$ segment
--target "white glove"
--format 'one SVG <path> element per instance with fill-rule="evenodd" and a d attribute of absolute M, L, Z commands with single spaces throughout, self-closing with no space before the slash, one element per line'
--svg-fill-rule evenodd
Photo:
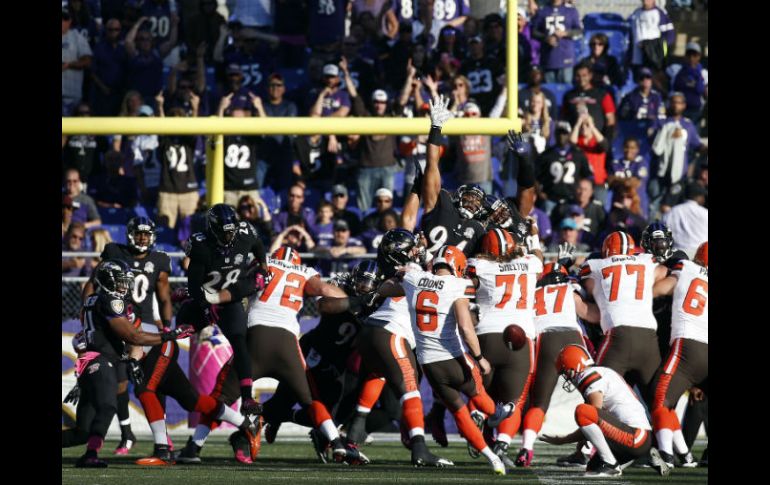
<path fill-rule="evenodd" d="M 449 97 L 446 97 L 442 95 L 438 95 L 433 99 L 429 101 L 431 125 L 440 128 L 450 119 L 454 117 L 453 113 L 447 109 L 450 101 Z"/>
<path fill-rule="evenodd" d="M 558 260 L 567 259 L 574 261 L 574 254 L 576 250 L 576 246 L 568 242 L 562 242 L 558 247 Z"/>

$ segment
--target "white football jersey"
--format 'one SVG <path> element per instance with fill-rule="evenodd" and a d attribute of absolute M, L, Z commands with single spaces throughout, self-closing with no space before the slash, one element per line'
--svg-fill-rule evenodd
<path fill-rule="evenodd" d="M 297 315 L 303 305 L 305 284 L 311 278 L 318 275 L 317 271 L 304 265 L 295 265 L 278 259 L 268 258 L 268 269 L 272 275 L 270 282 L 260 295 L 251 301 L 248 316 L 248 327 L 260 325 L 283 328 L 298 336 L 300 331 Z"/>
<path fill-rule="evenodd" d="M 447 360 L 463 355 L 464 351 L 458 330 L 453 308 L 455 301 L 462 298 L 471 298 L 476 291 L 470 280 L 450 275 L 439 276 L 423 271 L 410 271 L 405 274 L 402 284 L 408 304 L 412 326 L 417 344 L 416 354 L 418 362 L 422 364 Z"/>
<path fill-rule="evenodd" d="M 645 430 L 651 430 L 651 426 L 646 414 L 645 408 L 623 378 L 616 372 L 610 368 L 598 366 L 591 366 L 578 375 L 576 380 L 578 389 L 585 398 L 596 391 L 603 393 L 603 408 L 628 426 Z M 637 439 L 643 440 L 645 436 L 641 435 Z"/>
<path fill-rule="evenodd" d="M 474 258 L 468 260 L 468 273 L 477 276 L 479 281 L 475 302 L 479 305 L 479 322 L 476 328 L 476 334 L 501 333 L 508 325 L 518 324 L 530 339 L 535 339 L 534 312 L 534 304 L 537 275 L 543 271 L 543 264 L 535 255 L 527 255 L 504 263 Z"/>
<path fill-rule="evenodd" d="M 412 329 L 408 306 L 405 296 L 388 298 L 363 322 L 367 325 L 381 326 L 390 332 L 406 339 L 409 343 L 411 348 L 414 349 L 416 345 L 415 337 Z"/>
<path fill-rule="evenodd" d="M 574 297 L 575 289 L 572 283 L 563 283 L 543 286 L 536 289 L 535 296 L 535 315 L 534 320 L 536 329 L 538 335 L 545 332 L 559 330 L 572 329 L 582 333 L 579 323 L 578 325 Z"/>
<path fill-rule="evenodd" d="M 620 255 L 602 259 L 594 259 L 586 261 L 581 268 L 580 275 L 583 280 L 590 278 L 594 280 L 593 297 L 599 307 L 601 315 L 601 328 L 605 334 L 613 328 L 621 326 L 630 326 L 657 330 L 657 323 L 652 310 L 653 293 L 652 288 L 655 281 L 655 270 L 657 266 L 651 254 Z"/>
<path fill-rule="evenodd" d="M 708 344 L 708 269 L 688 260 L 683 260 L 674 267 L 673 274 L 678 277 L 673 296 L 671 337 L 670 342 L 677 338 L 687 338 Z"/>

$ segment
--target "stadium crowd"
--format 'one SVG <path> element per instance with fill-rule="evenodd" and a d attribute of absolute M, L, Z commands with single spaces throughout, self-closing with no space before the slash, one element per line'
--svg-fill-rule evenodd
<path fill-rule="evenodd" d="M 216 0 L 177 2 L 170 0 L 78 1 L 62 2 L 62 116 L 425 116 L 430 98 L 442 93 L 453 99 L 450 108 L 457 116 L 500 116 L 505 106 L 505 20 L 499 13 L 473 18 L 467 0 L 423 1 L 278 0 L 268 12 L 258 2 L 228 1 L 229 19 L 218 13 Z M 488 194 L 509 198 L 517 194 L 516 175 L 522 162 L 536 164 L 537 196 L 532 213 L 539 221 L 544 247 L 575 239 L 583 250 L 597 249 L 606 234 L 620 228 L 638 239 L 647 222 L 666 217 L 681 242 L 704 239 L 694 225 L 682 221 L 681 211 L 706 221 L 705 210 L 671 211 L 676 205 L 708 206 L 707 113 L 708 73 L 701 62 L 703 46 L 687 42 L 684 59 L 673 57 L 675 28 L 664 10 L 647 0 L 626 20 L 612 14 L 579 15 L 580 2 L 529 2 L 518 10 L 519 111 L 528 145 L 527 153 L 505 156 L 503 138 L 484 136 L 447 136 L 440 167 L 447 190 L 463 184 L 476 184 Z M 227 137 L 225 141 L 226 201 L 258 227 L 266 245 L 278 241 L 322 255 L 375 251 L 382 234 L 400 219 L 401 206 L 425 160 L 425 136 L 316 136 Z M 106 228 L 114 240 L 123 241 L 126 221 L 133 215 L 148 215 L 168 230 L 158 234 L 162 249 L 174 250 L 199 228 L 203 211 L 205 144 L 203 136 L 62 136 L 63 177 L 62 236 L 85 226 L 87 235 L 78 246 L 71 237 L 62 247 L 95 250 L 91 230 Z M 308 17 L 294 15 L 302 7 Z"/>
<path fill-rule="evenodd" d="M 62 431 L 63 447 L 87 444 L 76 467 L 107 467 L 97 454 L 116 412 L 122 427 L 117 454 L 128 454 L 136 440 L 126 419 L 129 379 L 153 431 L 154 451 L 137 465 L 198 464 L 208 435 L 222 420 L 239 428 L 229 437 L 237 462 L 254 463 L 262 435 L 272 444 L 282 421 L 308 425 L 318 457 L 360 466 L 370 461 L 360 450 L 383 388 L 396 404 L 383 411 L 386 422 L 399 419 L 403 442 L 416 466 L 452 466 L 427 448 L 425 431 L 445 447 L 444 414 L 449 411 L 474 458 L 484 455 L 496 474 L 533 464 L 534 446 L 559 377 L 586 400 L 573 413 L 579 429 L 566 436 L 540 436 L 551 444 L 579 443 L 574 453 L 556 460 L 559 465 L 582 467 L 588 476 L 619 476 L 634 460 L 646 461 L 663 476 L 674 466 L 698 466 L 674 409 L 683 392 L 691 391 L 691 409 L 708 393 L 708 245 L 707 76 L 699 43 L 687 42 L 684 60 L 672 57 L 675 29 L 665 10 L 647 0 L 626 20 L 610 13 L 581 17 L 573 1 L 530 2 L 518 11 L 521 133 L 511 130 L 506 137 L 442 135 L 442 127 L 454 117 L 496 117 L 505 110 L 505 19 L 497 13 L 474 19 L 467 3 L 452 0 L 382 1 L 276 1 L 271 13 L 250 2 L 229 2 L 230 19 L 220 16 L 216 1 L 69 2 L 62 10 L 62 114 L 77 116 L 427 116 L 432 121 L 429 134 L 402 136 L 225 136 L 225 203 L 205 205 L 205 139 L 192 136 L 63 136 L 62 251 L 95 250 L 102 260 L 62 255 L 62 276 L 90 276 L 81 296 L 83 331 L 75 335 L 78 383 L 64 401 L 79 401 L 76 426 Z M 194 388 L 177 363 L 178 341 L 216 325 L 234 351 L 208 395 Z M 171 450 L 164 415 L 165 395 L 202 417 L 182 450 Z M 315 298 L 321 319 L 317 327 L 300 336 L 298 314 L 307 298 Z M 265 375 L 279 379 L 277 392 L 263 404 L 254 400 L 252 383 Z M 424 375 L 436 399 L 425 416 L 419 386 Z M 177 271 L 188 276 L 187 286 L 171 292 L 167 276 Z M 163 251 L 184 248 L 187 258 L 176 268 Z M 514 459 L 508 449 L 521 427 L 522 445 Z M 295 21 L 297 8 L 307 8 L 307 25 Z M 303 263 L 301 252 L 317 256 L 315 268 Z M 375 260 L 355 260 L 370 252 Z"/>

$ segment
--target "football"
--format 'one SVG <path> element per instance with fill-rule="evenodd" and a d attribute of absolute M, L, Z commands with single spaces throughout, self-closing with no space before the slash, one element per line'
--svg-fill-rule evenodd
<path fill-rule="evenodd" d="M 503 338 L 506 345 L 509 349 L 513 351 L 521 349 L 525 345 L 527 338 L 524 330 L 519 326 L 515 324 L 511 324 L 504 329 Z"/>

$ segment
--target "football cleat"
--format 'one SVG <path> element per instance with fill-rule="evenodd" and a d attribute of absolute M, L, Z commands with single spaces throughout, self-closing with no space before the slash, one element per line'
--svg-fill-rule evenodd
<path fill-rule="evenodd" d="M 700 467 L 708 467 L 708 448 L 705 448 L 698 465 Z"/>
<path fill-rule="evenodd" d="M 114 455 L 128 455 L 136 440 L 128 439 L 122 439 L 114 451 Z"/>
<path fill-rule="evenodd" d="M 662 460 L 668 465 L 673 468 L 675 466 L 674 457 L 672 454 L 669 454 L 663 451 L 659 450 L 658 452 Z"/>
<path fill-rule="evenodd" d="M 655 469 L 661 476 L 668 476 L 670 472 L 674 465 L 669 465 L 662 455 L 666 455 L 670 457 L 673 464 L 673 457 L 674 456 L 659 452 L 656 448 L 651 448 L 649 453 L 650 463 L 651 467 Z"/>
<path fill-rule="evenodd" d="M 424 437 L 420 436 L 413 440 L 412 447 L 411 461 L 414 466 L 419 467 L 439 467 L 454 466 L 453 462 L 447 459 L 439 457 L 431 453 L 425 444 Z"/>
<path fill-rule="evenodd" d="M 364 465 L 370 463 L 370 461 L 367 456 L 362 453 L 354 443 L 348 443 L 339 447 L 334 445 L 333 455 L 336 462 L 343 462 L 349 465 Z"/>
<path fill-rule="evenodd" d="M 400 431 L 400 436 L 403 446 L 410 450 L 412 449 L 411 439 L 409 435 L 408 428 L 405 420 L 401 418 L 399 427 Z M 367 435 L 364 442 L 366 443 L 366 440 L 370 439 L 372 435 Z"/>
<path fill-rule="evenodd" d="M 473 410 L 470 414 L 471 418 L 476 426 L 483 432 L 485 419 L 484 414 L 477 410 Z M 480 450 L 476 450 L 468 441 L 467 443 L 468 451 L 470 458 L 477 459 L 480 455 Z"/>
<path fill-rule="evenodd" d="M 525 448 L 521 448 L 518 453 L 514 463 L 518 467 L 530 467 L 533 459 L 533 450 L 529 450 Z"/>
<path fill-rule="evenodd" d="M 509 445 L 501 441 L 497 441 L 492 445 L 492 450 L 501 460 L 506 467 L 510 469 L 514 468 L 516 465 L 507 454 L 508 449 Z"/>
<path fill-rule="evenodd" d="M 685 468 L 694 468 L 698 466 L 698 462 L 694 458 L 691 452 L 688 451 L 686 454 L 678 454 L 676 455 L 680 463 L 680 467 Z"/>
<path fill-rule="evenodd" d="M 136 460 L 136 465 L 143 466 L 170 466 L 175 464 L 174 458 L 168 445 L 155 444 L 152 456 Z"/>
<path fill-rule="evenodd" d="M 506 467 L 501 459 L 497 455 L 490 460 L 490 464 L 492 467 L 495 475 L 506 475 Z"/>
<path fill-rule="evenodd" d="M 279 429 L 280 429 L 281 424 L 280 422 L 274 423 L 269 422 L 264 424 L 264 434 L 266 442 L 270 444 L 274 443 Z"/>
<path fill-rule="evenodd" d="M 327 450 L 329 447 L 329 443 L 327 439 L 323 436 L 321 432 L 315 429 L 313 429 L 309 432 L 309 436 L 313 444 L 316 453 L 319 459 L 323 463 L 328 463 L 329 459 L 327 454 Z"/>
<path fill-rule="evenodd" d="M 607 463 L 602 460 L 599 460 L 588 469 L 585 474 L 586 477 L 617 477 L 622 475 L 622 470 L 618 464 L 611 464 Z"/>
<path fill-rule="evenodd" d="M 202 447 L 196 445 L 193 440 L 192 436 L 190 436 L 185 446 L 178 454 L 175 458 L 177 463 L 188 464 L 197 464 L 201 463 L 200 454 Z"/>
<path fill-rule="evenodd" d="M 107 462 L 101 459 L 94 453 L 91 455 L 87 452 L 83 455 L 76 461 L 75 466 L 77 468 L 104 468 L 108 467 Z"/>
<path fill-rule="evenodd" d="M 246 435 L 242 430 L 238 430 L 230 435 L 228 440 L 233 449 L 235 460 L 241 463 L 248 464 L 254 463 L 251 457 L 250 445 L 249 440 Z"/>
<path fill-rule="evenodd" d="M 491 428 L 497 428 L 503 420 L 507 418 L 514 412 L 515 408 L 515 402 L 509 402 L 504 404 L 498 403 L 496 405 L 495 411 L 492 415 L 487 418 L 487 425 Z"/>
<path fill-rule="evenodd" d="M 568 467 L 579 467 L 584 468 L 588 463 L 589 457 L 585 455 L 582 451 L 578 450 L 569 455 L 557 458 L 556 462 L 557 466 Z"/>

